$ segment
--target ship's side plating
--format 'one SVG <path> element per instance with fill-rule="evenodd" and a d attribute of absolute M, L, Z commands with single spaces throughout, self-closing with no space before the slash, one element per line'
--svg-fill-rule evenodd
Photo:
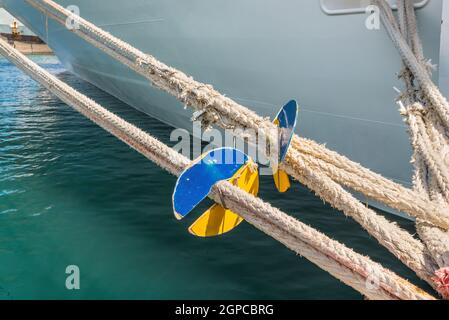
<path fill-rule="evenodd" d="M 405 127 L 394 103 L 396 94 L 392 86 L 401 86 L 396 77 L 402 62 L 382 27 L 378 30 L 368 30 L 365 25 L 367 14 L 328 15 L 321 9 L 319 1 L 277 0 L 243 0 L 238 2 L 222 0 L 133 0 L 129 1 L 107 0 L 57 0 L 64 6 L 77 5 L 82 16 L 145 52 L 149 53 L 166 63 L 184 71 L 200 81 L 213 84 L 218 90 L 265 116 L 273 116 L 283 103 L 293 98 L 298 100 L 301 106 L 298 134 L 325 143 L 331 148 L 390 178 L 409 185 L 411 174 L 410 158 L 411 151 Z M 172 97 L 151 87 L 146 80 L 110 58 L 63 27 L 35 10 L 23 0 L 2 0 L 6 8 L 46 41 L 69 70 L 134 107 L 169 124 L 191 130 L 191 112 Z M 427 57 L 435 63 L 439 63 L 442 0 L 430 0 L 418 13 L 419 26 Z"/>

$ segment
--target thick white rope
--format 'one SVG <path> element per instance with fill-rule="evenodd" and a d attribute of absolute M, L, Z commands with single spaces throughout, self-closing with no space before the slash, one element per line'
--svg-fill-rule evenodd
<path fill-rule="evenodd" d="M 286 163 L 283 167 L 289 174 L 309 187 L 321 198 L 357 221 L 386 248 L 430 284 L 434 284 L 431 279 L 435 270 L 435 265 L 429 263 L 429 253 L 419 240 L 365 206 L 332 179 L 336 178 L 349 185 L 356 185 L 362 192 L 367 190 L 363 185 L 369 185 L 368 195 L 395 208 L 444 228 L 448 227 L 449 215 L 448 208 L 438 206 L 419 194 L 383 178 L 337 154 L 311 141 L 295 136 Z M 271 122 L 258 116 L 253 112 L 220 94 L 210 86 L 197 82 L 183 73 L 160 62 L 153 57 L 144 53 L 104 31 L 80 17 L 75 17 L 68 11 L 51 0 L 25 0 L 30 4 L 50 17 L 64 25 L 68 18 L 75 18 L 79 28 L 70 30 L 87 41 L 150 80 L 153 85 L 175 96 L 186 105 L 198 110 L 204 110 L 203 120 L 224 127 L 234 127 L 259 129 L 263 128 L 267 136 L 272 140 L 269 133 L 276 129 Z M 302 160 L 301 148 L 303 143 L 316 153 L 321 153 L 319 160 L 306 162 Z M 329 172 L 330 168 L 345 168 L 337 175 Z M 380 192 L 375 189 L 379 186 L 386 187 Z M 323 166 L 323 161 L 330 164 Z"/>
<path fill-rule="evenodd" d="M 221 203 L 222 198 L 225 202 L 227 207 L 238 213 L 251 224 L 282 243 L 295 252 L 303 256 L 370 299 L 433 299 L 433 297 L 378 264 L 320 233 L 268 204 L 236 187 L 228 182 L 220 182 L 214 186 L 211 196 L 216 202 Z M 179 175 L 191 161 L 143 131 L 110 112 L 93 101 L 72 88 L 34 63 L 2 40 L 0 40 L 0 53 L 32 78 L 38 82 L 66 103 L 152 161 L 172 174 Z"/>

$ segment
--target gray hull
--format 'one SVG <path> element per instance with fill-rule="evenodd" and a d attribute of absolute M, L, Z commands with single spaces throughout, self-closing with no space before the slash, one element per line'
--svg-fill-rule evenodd
<path fill-rule="evenodd" d="M 383 29 L 370 31 L 365 26 L 366 14 L 328 15 L 321 9 L 319 1 L 277 0 L 243 0 L 238 2 L 222 0 L 132 0 L 128 1 L 108 0 L 57 0 L 63 6 L 78 5 L 82 16 L 142 50 L 206 83 L 210 83 L 221 92 L 264 116 L 273 116 L 283 103 L 291 99 L 297 99 L 301 107 L 298 134 L 318 141 L 375 171 L 405 185 L 410 185 L 412 169 L 410 164 L 411 150 L 406 130 L 394 101 L 397 94 L 392 86 L 401 86 L 396 74 L 401 67 L 400 58 Z M 191 130 L 191 112 L 170 96 L 151 87 L 146 80 L 110 58 L 53 21 L 40 14 L 22 0 L 3 0 L 3 5 L 33 31 L 43 38 L 69 70 L 132 106 L 166 123 Z M 442 0 L 431 0 L 418 11 L 419 26 L 427 57 L 439 64 L 442 4 Z M 439 77 L 437 71 L 434 75 L 436 83 Z"/>

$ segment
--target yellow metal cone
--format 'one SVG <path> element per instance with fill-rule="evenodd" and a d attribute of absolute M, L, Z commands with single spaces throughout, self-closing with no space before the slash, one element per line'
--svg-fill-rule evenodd
<path fill-rule="evenodd" d="M 240 224 L 244 220 L 240 216 L 218 204 L 215 204 L 200 216 L 189 228 L 189 232 L 194 235 L 200 237 L 209 237 L 221 235 L 231 231 Z M 259 189 L 259 177 L 258 170 L 254 168 L 254 162 L 250 162 L 239 170 L 230 181 L 233 184 L 245 191 L 253 195 L 257 196 Z"/>
<path fill-rule="evenodd" d="M 276 188 L 277 188 L 279 192 L 283 193 L 287 191 L 290 187 L 291 186 L 289 178 L 286 172 L 280 169 L 278 169 L 273 173 L 273 177 L 275 182 Z"/>

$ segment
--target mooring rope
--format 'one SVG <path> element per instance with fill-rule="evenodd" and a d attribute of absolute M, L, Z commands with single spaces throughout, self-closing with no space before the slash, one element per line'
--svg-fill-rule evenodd
<path fill-rule="evenodd" d="M 302 255 L 321 268 L 361 293 L 370 299 L 433 299 L 433 297 L 379 264 L 359 254 L 281 211 L 227 182 L 220 182 L 215 185 L 210 196 L 218 203 L 224 198 L 228 208 L 238 213 L 251 224 L 298 254 Z M 0 39 L 0 53 L 19 68 L 66 103 L 101 127 L 115 136 L 168 172 L 177 176 L 190 164 L 190 160 L 175 151 L 153 137 L 104 108 L 55 77 L 24 56 L 4 41 Z"/>
<path fill-rule="evenodd" d="M 285 163 L 281 167 L 292 176 L 310 188 L 320 197 L 334 207 L 352 217 L 375 238 L 406 265 L 416 272 L 419 277 L 436 286 L 432 279 L 438 267 L 433 263 L 428 250 L 421 242 L 395 224 L 390 222 L 357 200 L 338 183 L 360 192 L 378 201 L 445 229 L 448 229 L 449 215 L 448 207 L 430 201 L 426 196 L 395 183 L 312 141 L 295 136 Z M 277 129 L 268 119 L 261 118 L 253 112 L 219 93 L 210 86 L 196 81 L 180 71 L 166 65 L 150 55 L 144 53 L 108 33 L 82 18 L 76 16 L 51 0 L 25 0 L 30 4 L 51 18 L 64 25 L 68 19 L 74 19 L 77 25 L 71 31 L 151 81 L 152 85 L 171 94 L 187 106 L 202 111 L 201 120 L 207 124 L 213 124 L 226 128 L 244 128 L 263 129 L 270 142 L 274 139 L 269 133 Z"/>
<path fill-rule="evenodd" d="M 448 137 L 449 129 L 447 118 L 449 114 L 449 104 L 431 79 L 429 63 L 425 61 L 422 44 L 419 36 L 413 2 L 404 0 L 398 0 L 398 22 L 397 22 L 389 5 L 383 0 L 373 1 L 380 9 L 382 21 L 403 60 L 404 68 L 401 74 L 406 89 L 400 98 L 404 104 L 401 108 L 401 113 L 409 127 L 409 133 L 414 152 L 413 156 L 415 171 L 414 180 L 414 188 L 419 192 L 426 194 L 430 200 L 447 206 L 449 202 L 449 170 L 444 158 L 448 156 L 449 146 L 449 141 Z M 423 240 L 433 259 L 440 269 L 436 271 L 434 280 L 437 284 L 437 289 L 443 297 L 449 298 L 449 232 L 432 225 L 422 219 L 417 219 L 417 228 L 419 236 Z"/>

